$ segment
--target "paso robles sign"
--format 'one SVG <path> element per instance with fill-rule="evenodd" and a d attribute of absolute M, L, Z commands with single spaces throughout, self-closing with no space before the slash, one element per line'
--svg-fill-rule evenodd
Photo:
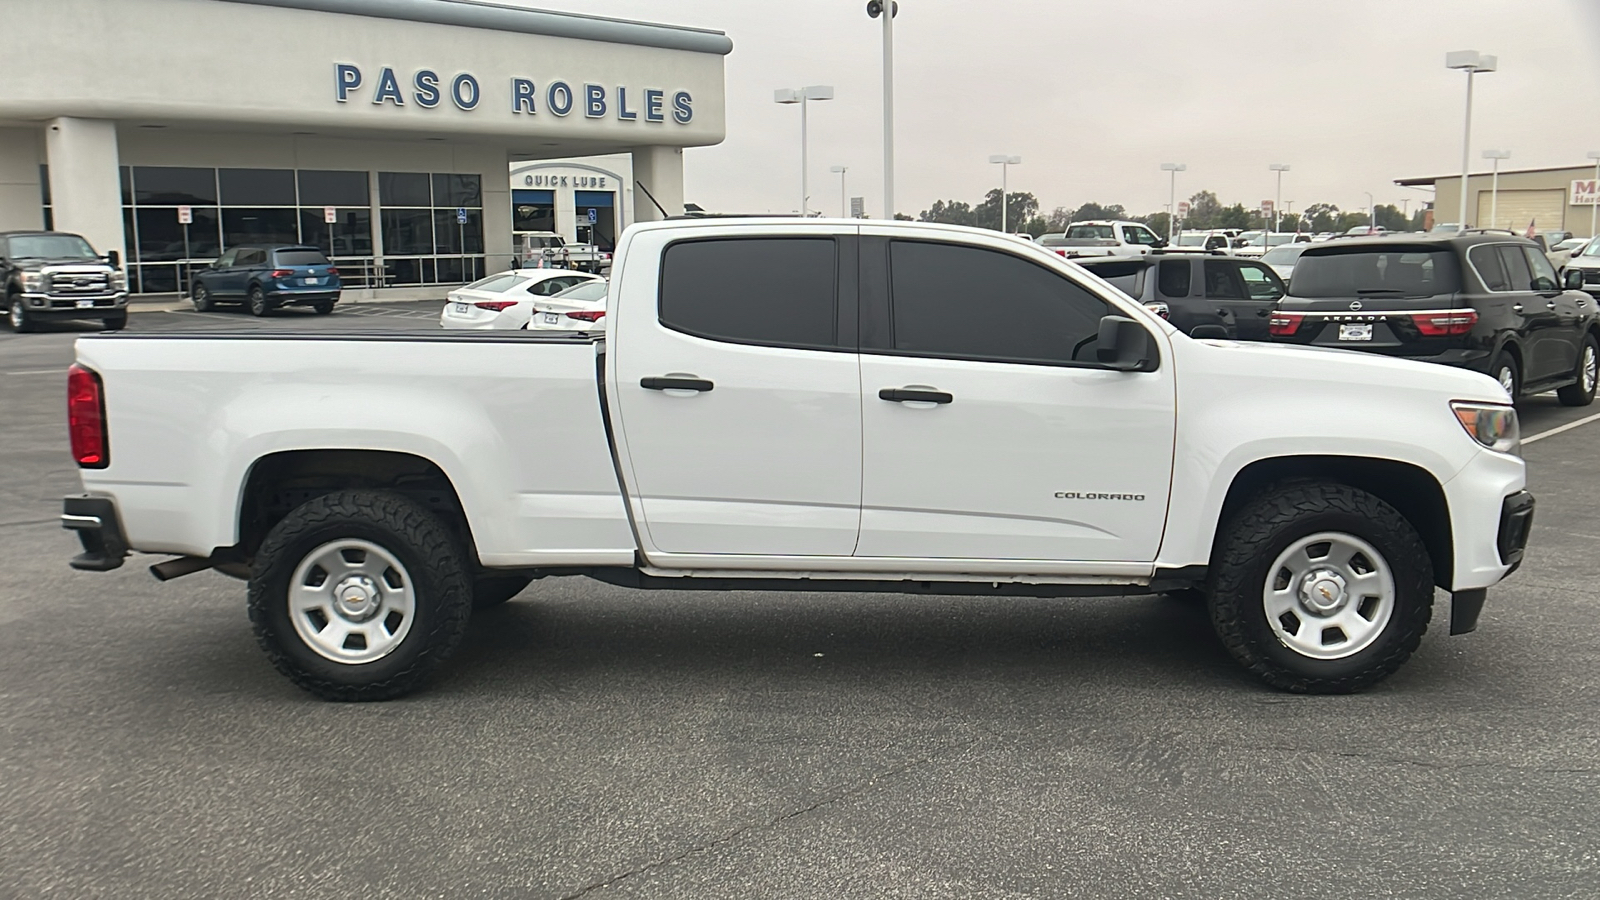
<path fill-rule="evenodd" d="M 516 114 L 536 115 L 542 111 L 560 118 L 576 112 L 589 119 L 611 118 L 652 123 L 671 121 L 684 126 L 693 120 L 693 98 L 688 91 L 669 92 L 658 88 L 636 88 L 554 80 L 542 85 L 526 78 L 510 78 L 502 94 L 489 105 Z M 358 65 L 341 63 L 334 66 L 334 99 L 340 103 L 364 101 L 377 106 L 436 108 L 446 99 L 459 110 L 470 112 L 478 109 L 491 89 L 482 85 L 472 73 L 463 72 L 447 78 L 430 69 L 417 70 L 406 80 L 390 67 L 383 67 L 370 79 Z"/>

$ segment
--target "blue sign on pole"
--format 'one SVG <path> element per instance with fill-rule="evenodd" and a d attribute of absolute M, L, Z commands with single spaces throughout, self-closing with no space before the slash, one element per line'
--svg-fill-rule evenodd
<path fill-rule="evenodd" d="M 459 207 L 456 212 L 456 217 L 458 224 L 465 224 L 468 219 L 467 209 L 463 207 Z"/>
<path fill-rule="evenodd" d="M 596 208 L 587 208 L 587 216 L 588 222 L 592 224 L 597 223 L 598 219 L 598 212 Z"/>

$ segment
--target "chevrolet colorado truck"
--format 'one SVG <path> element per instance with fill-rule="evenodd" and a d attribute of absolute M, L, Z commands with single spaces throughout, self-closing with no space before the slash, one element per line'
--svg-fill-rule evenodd
<path fill-rule="evenodd" d="M 824 591 L 1055 597 L 1175 593 L 1204 596 L 1221 643 L 1261 680 L 1288 691 L 1341 692 L 1366 687 L 1397 669 L 1420 644 L 1439 588 L 1449 592 L 1451 632 L 1472 631 L 1488 590 L 1520 564 L 1533 512 L 1507 392 L 1486 375 L 1363 354 L 1191 338 L 1096 277 L 1051 252 L 990 231 L 917 223 L 722 217 L 635 224 L 619 242 L 606 333 L 464 332 L 392 334 L 112 334 L 80 337 L 69 377 L 69 432 L 84 492 L 65 498 L 63 524 L 81 537 L 76 569 L 112 570 L 132 551 L 175 555 L 151 568 L 162 580 L 211 567 L 248 581 L 248 615 L 271 663 L 301 687 L 328 700 L 378 700 L 412 691 L 452 653 L 473 610 L 505 601 L 544 576 L 584 576 L 669 597 L 672 590 Z"/>

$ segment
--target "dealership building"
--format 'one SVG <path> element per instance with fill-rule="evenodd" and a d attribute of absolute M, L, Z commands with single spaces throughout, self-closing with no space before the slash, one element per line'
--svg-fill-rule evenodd
<path fill-rule="evenodd" d="M 626 225 L 683 212 L 683 148 L 720 143 L 724 136 L 724 58 L 732 43 L 722 32 L 449 0 L 17 0 L 6 5 L 9 41 L 0 69 L 0 230 L 50 228 L 82 234 L 98 249 L 122 252 L 133 289 L 146 294 L 184 290 L 190 271 L 236 243 L 295 242 L 324 247 L 352 285 L 380 296 L 435 296 L 429 285 L 454 284 L 510 265 L 516 230 L 550 230 L 607 243 Z"/>
<path fill-rule="evenodd" d="M 1563 230 L 1578 236 L 1593 236 L 1599 191 L 1594 163 L 1583 166 L 1517 169 L 1502 169 L 1496 179 L 1492 172 L 1472 173 L 1468 180 L 1468 227 L 1502 228 L 1524 233 L 1531 223 L 1539 232 Z M 1396 184 L 1408 187 L 1433 187 L 1435 191 L 1433 214 L 1436 223 L 1455 222 L 1459 217 L 1462 177 L 1457 175 L 1397 179 Z"/>

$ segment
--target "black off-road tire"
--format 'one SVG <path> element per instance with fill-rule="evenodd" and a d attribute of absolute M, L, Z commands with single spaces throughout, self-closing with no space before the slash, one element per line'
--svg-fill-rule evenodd
<path fill-rule="evenodd" d="M 1433 572 L 1427 549 L 1414 527 L 1393 507 L 1365 491 L 1337 483 L 1300 483 L 1270 488 L 1243 506 L 1219 533 L 1210 568 L 1209 607 L 1215 631 L 1228 651 L 1252 673 L 1274 687 L 1297 693 L 1349 693 L 1369 687 L 1396 671 L 1417 648 L 1432 616 Z M 1295 652 L 1278 639 L 1269 623 L 1263 598 L 1269 567 L 1294 541 L 1321 532 L 1344 532 L 1368 542 L 1384 556 L 1394 576 L 1395 600 L 1391 618 L 1373 643 L 1353 655 L 1338 659 L 1315 659 Z"/>
<path fill-rule="evenodd" d="M 451 655 L 463 636 L 472 609 L 472 582 L 456 538 L 432 513 L 403 496 L 379 491 L 351 490 L 320 496 L 296 508 L 270 530 L 254 558 L 248 592 L 248 608 L 255 635 L 274 666 L 297 685 L 321 699 L 336 701 L 376 701 L 397 698 L 415 689 Z M 353 537 L 377 544 L 398 558 L 408 571 L 415 594 L 415 618 L 403 641 L 385 656 L 364 664 L 341 664 L 316 653 L 300 638 L 289 618 L 288 587 L 296 568 L 306 555 L 327 542 Z"/>
<path fill-rule="evenodd" d="M 105 330 L 112 331 L 116 331 L 123 330 L 126 326 L 128 318 L 128 314 L 124 311 L 116 315 L 103 318 L 101 321 Z"/>
<path fill-rule="evenodd" d="M 1509 391 L 1513 403 L 1519 402 L 1522 388 L 1522 373 L 1516 359 L 1502 348 L 1495 356 L 1489 370 L 1489 375 L 1505 387 L 1502 372 L 1509 370 L 1512 385 Z"/>
<path fill-rule="evenodd" d="M 35 331 L 37 326 L 34 317 L 29 313 L 26 303 L 18 296 L 7 297 L 7 309 L 6 314 L 7 322 L 15 333 L 27 333 Z"/>
<path fill-rule="evenodd" d="M 1600 365 L 1600 345 L 1591 333 L 1585 336 L 1579 352 L 1575 383 L 1559 389 L 1556 393 L 1561 404 L 1571 407 L 1583 407 L 1591 404 L 1595 396 L 1597 384 L 1600 384 L 1600 379 L 1590 368 L 1591 364 Z"/>
<path fill-rule="evenodd" d="M 215 304 L 213 296 L 207 287 L 201 282 L 196 281 L 191 290 L 191 302 L 195 311 L 200 312 L 209 312 L 215 309 Z"/>
<path fill-rule="evenodd" d="M 473 609 L 480 610 L 501 605 L 517 596 L 534 580 L 528 576 L 508 575 L 506 576 L 483 576 L 476 579 L 473 585 Z"/>
<path fill-rule="evenodd" d="M 268 315 L 273 311 L 273 307 L 260 285 L 253 285 L 249 290 L 246 306 L 251 314 L 258 317 L 263 317 Z"/>

